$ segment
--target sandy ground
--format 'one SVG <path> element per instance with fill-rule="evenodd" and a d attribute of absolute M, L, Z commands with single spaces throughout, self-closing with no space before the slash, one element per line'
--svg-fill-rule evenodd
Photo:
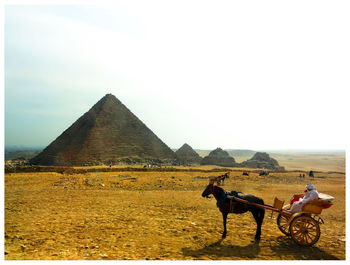
<path fill-rule="evenodd" d="M 188 260 L 201 259 L 234 260 L 326 260 L 345 259 L 345 175 L 324 173 L 312 180 L 308 178 L 300 179 L 297 173 L 276 173 L 266 177 L 260 177 L 251 173 L 249 177 L 242 176 L 240 172 L 233 172 L 223 187 L 228 191 L 235 190 L 256 195 L 264 199 L 266 204 L 272 204 L 274 196 L 287 201 L 293 194 L 302 192 L 306 183 L 313 182 L 320 192 L 332 195 L 336 198 L 332 207 L 323 211 L 321 215 L 325 223 L 321 228 L 321 238 L 313 247 L 301 247 L 279 231 L 276 224 L 276 213 L 271 220 L 271 212 L 267 210 L 262 228 L 262 240 L 258 243 L 252 243 L 256 227 L 252 214 L 229 214 L 227 239 L 221 240 L 221 234 L 223 230 L 221 214 L 216 206 L 216 199 L 205 199 L 200 195 L 208 183 L 207 176 L 221 173 L 185 172 L 96 172 L 87 174 L 69 175 L 54 173 L 18 173 L 5 175 L 5 259 L 10 260 L 95 260 L 99 259 L 130 260 Z"/>

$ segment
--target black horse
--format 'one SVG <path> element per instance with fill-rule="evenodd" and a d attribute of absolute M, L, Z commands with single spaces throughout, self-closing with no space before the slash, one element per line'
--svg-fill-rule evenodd
<path fill-rule="evenodd" d="M 263 171 L 259 173 L 259 176 L 268 176 L 269 174 L 269 172 L 267 171 Z"/>
<path fill-rule="evenodd" d="M 252 214 L 257 224 L 257 228 L 255 236 L 255 241 L 259 241 L 261 236 L 261 227 L 264 217 L 265 213 L 265 209 L 257 207 L 253 205 L 250 205 L 239 202 L 233 201 L 231 205 L 230 198 L 226 198 L 226 192 L 222 188 L 217 186 L 213 184 L 209 184 L 203 192 L 201 197 L 206 197 L 208 198 L 211 193 L 219 203 L 222 199 L 224 195 L 225 200 L 221 203 L 218 206 L 223 216 L 224 231 L 221 238 L 225 238 L 227 233 L 226 226 L 228 212 L 229 213 L 241 214 L 250 211 Z M 264 204 L 263 200 L 253 195 L 248 194 L 246 195 L 239 195 L 239 197 L 247 201 L 252 202 L 258 204 Z"/>

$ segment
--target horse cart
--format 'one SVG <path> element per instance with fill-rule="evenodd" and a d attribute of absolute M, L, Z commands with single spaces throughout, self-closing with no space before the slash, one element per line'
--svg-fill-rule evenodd
<path fill-rule="evenodd" d="M 311 200 L 304 206 L 302 211 L 294 213 L 289 210 L 290 205 L 283 206 L 284 202 L 275 197 L 273 206 L 267 205 L 266 204 L 262 205 L 254 203 L 235 197 L 234 200 L 242 203 L 249 204 L 272 211 L 278 213 L 277 218 L 277 225 L 280 231 L 287 236 L 291 236 L 294 241 L 298 244 L 304 246 L 310 246 L 314 244 L 319 240 L 321 232 L 320 231 L 320 224 L 324 224 L 323 219 L 319 216 L 323 209 L 329 208 L 332 204 L 332 197 L 324 194 L 320 193 L 320 199 L 316 200 Z M 303 195 L 297 194 L 292 197 L 291 201 L 294 201 Z"/>
<path fill-rule="evenodd" d="M 230 208 L 234 202 L 249 206 L 272 211 L 271 216 L 274 212 L 278 213 L 277 218 L 277 225 L 280 231 L 284 234 L 291 237 L 296 243 L 302 246 L 310 246 L 315 244 L 319 240 L 321 232 L 320 231 L 320 224 L 324 224 L 323 219 L 319 216 L 323 210 L 332 206 L 332 201 L 334 198 L 330 195 L 319 193 L 319 199 L 310 201 L 303 207 L 302 211 L 294 213 L 290 210 L 291 205 L 305 195 L 301 194 L 297 194 L 293 196 L 289 204 L 284 206 L 284 202 L 275 197 L 273 206 L 259 202 L 249 201 L 243 196 L 233 196 L 230 200 Z M 215 198 L 215 188 L 211 187 L 210 189 Z M 226 222 L 224 219 L 225 235 L 226 237 Z M 207 191 L 209 186 L 214 184 L 211 179 L 207 189 Z M 213 181 L 217 181 L 222 176 L 220 176 Z M 257 232 L 259 238 L 261 232 Z M 238 213 L 231 210 L 228 212 Z M 258 225 L 258 230 L 260 230 L 259 223 Z M 223 188 L 218 187 L 218 190 Z M 224 213 L 224 212 L 220 209 Z"/>

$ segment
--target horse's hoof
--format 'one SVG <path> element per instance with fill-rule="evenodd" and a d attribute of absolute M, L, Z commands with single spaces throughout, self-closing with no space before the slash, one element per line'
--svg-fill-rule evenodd
<path fill-rule="evenodd" d="M 249 241 L 254 244 L 258 244 L 260 241 L 260 239 L 256 239 Z"/>

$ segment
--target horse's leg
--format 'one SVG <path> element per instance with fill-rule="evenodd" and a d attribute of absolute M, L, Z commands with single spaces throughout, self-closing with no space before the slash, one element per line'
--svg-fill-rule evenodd
<path fill-rule="evenodd" d="M 226 238 L 226 234 L 227 232 L 226 228 L 227 218 L 228 212 L 222 212 L 223 217 L 223 221 L 224 231 L 222 235 L 222 238 Z"/>
<path fill-rule="evenodd" d="M 251 211 L 254 217 L 257 224 L 257 228 L 255 237 L 255 241 L 259 241 L 261 236 L 261 226 L 264 218 L 265 210 L 261 209 L 254 209 Z"/>

